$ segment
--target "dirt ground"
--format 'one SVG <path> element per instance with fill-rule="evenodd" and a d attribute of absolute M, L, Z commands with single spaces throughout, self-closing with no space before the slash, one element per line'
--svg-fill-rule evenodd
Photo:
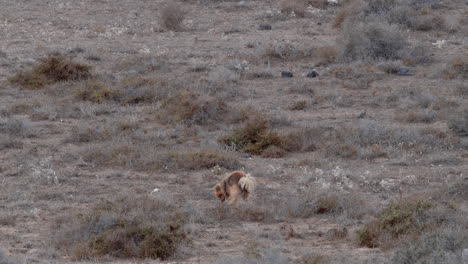
<path fill-rule="evenodd" d="M 319 65 L 314 54 L 316 47 L 334 45 L 341 28 L 334 27 L 336 15 L 343 6 L 329 5 L 323 8 L 307 7 L 304 18 L 281 12 L 279 1 L 185 1 L 180 3 L 187 13 L 181 30 L 176 32 L 165 30 L 158 19 L 163 1 L 101 0 L 24 0 L 12 1 L 0 0 L 0 120 L 21 120 L 20 129 L 9 132 L 0 128 L 0 142 L 16 143 L 17 147 L 0 146 L 0 247 L 8 257 L 22 263 L 161 263 L 155 260 L 98 259 L 90 262 L 71 261 L 69 255 L 55 249 L 50 240 L 51 227 L 56 218 L 86 210 L 100 201 L 121 194 L 151 196 L 156 187 L 177 201 L 192 203 L 195 208 L 212 208 L 220 203 L 212 193 L 212 187 L 223 174 L 236 169 L 247 171 L 257 178 L 258 188 L 249 201 L 241 201 L 238 206 L 250 206 L 276 198 L 300 197 L 306 188 L 316 196 L 333 193 L 348 196 L 358 195 L 365 203 L 366 213 L 356 220 L 343 215 L 317 214 L 306 217 L 288 217 L 278 221 L 248 220 L 225 222 L 212 220 L 192 225 L 194 235 L 190 246 L 167 263 L 220 263 L 220 257 L 240 257 L 252 241 L 274 248 L 293 262 L 312 252 L 331 258 L 336 263 L 377 263 L 391 254 L 391 250 L 361 247 L 356 240 L 356 230 L 376 218 L 376 213 L 396 199 L 427 192 L 468 178 L 468 140 L 466 136 L 455 136 L 447 124 L 453 114 L 468 103 L 465 78 L 444 78 L 438 75 L 451 59 L 467 52 L 467 31 L 414 31 L 409 34 L 410 43 L 424 43 L 428 48 L 432 63 L 411 65 L 412 76 L 388 74 L 373 67 L 361 77 L 360 72 L 370 68 L 351 63 Z M 230 122 L 207 125 L 159 122 L 161 102 L 126 105 L 110 102 L 101 103 L 84 102 L 69 97 L 73 82 L 58 83 L 44 89 L 28 90 L 8 82 L 8 78 L 35 65 L 41 58 L 58 52 L 93 67 L 93 73 L 114 84 L 130 76 L 148 76 L 171 81 L 210 96 L 223 99 L 233 110 L 248 106 L 271 119 L 271 128 L 281 134 L 300 128 L 317 127 L 336 129 L 352 126 L 392 126 L 404 129 L 431 129 L 442 135 L 445 147 L 430 143 L 423 148 L 384 145 L 386 154 L 369 158 L 362 153 L 371 148 L 367 146 L 348 156 L 336 155 L 327 150 L 288 152 L 280 158 L 264 157 L 227 149 L 216 140 L 240 126 Z M 83 151 L 101 143 L 70 140 L 74 131 L 110 127 L 122 121 L 137 124 L 134 133 L 121 141 L 140 135 L 154 135 L 154 149 L 145 155 L 156 155 L 160 152 L 213 148 L 233 156 L 240 163 L 234 168 L 207 168 L 164 170 L 145 170 L 132 166 L 111 166 L 95 164 L 84 157 Z M 463 1 L 445 1 L 444 17 L 464 18 L 468 13 Z M 285 46 L 301 54 L 289 58 L 267 57 L 268 49 Z M 409 112 L 435 114 L 429 122 L 402 121 Z M 367 87 L 355 89 L 353 85 L 367 76 L 372 78 Z M 201 89 L 199 83 L 214 81 L 220 87 Z M 348 234 L 342 238 L 326 235 L 345 228 Z M 249 73 L 269 72 L 266 78 L 249 77 Z M 306 74 L 314 69 L 320 74 L 317 78 L 306 78 Z M 294 72 L 294 78 L 281 78 L 281 71 Z M 300 100 L 306 105 L 296 110 L 290 106 Z M 259 30 L 261 23 L 270 23 L 272 30 Z M 271 203 L 271 208 L 281 207 L 281 203 Z M 421 106 L 426 97 L 430 106 Z M 345 77 L 338 73 L 342 67 Z"/>

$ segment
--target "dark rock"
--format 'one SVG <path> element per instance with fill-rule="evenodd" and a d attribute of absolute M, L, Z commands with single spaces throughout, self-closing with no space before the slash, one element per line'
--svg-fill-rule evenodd
<path fill-rule="evenodd" d="M 312 71 L 310 72 L 305 76 L 311 78 L 315 78 L 319 76 L 319 75 L 316 71 Z"/>
<path fill-rule="evenodd" d="M 360 119 L 364 118 L 366 116 L 366 112 L 363 112 L 359 114 L 357 118 Z"/>
<path fill-rule="evenodd" d="M 272 26 L 270 24 L 266 23 L 263 23 L 259 24 L 259 30 L 271 30 L 272 28 Z"/>
<path fill-rule="evenodd" d="M 281 77 L 286 78 L 291 78 L 293 77 L 293 73 L 292 72 L 282 71 L 281 73 Z"/>
<path fill-rule="evenodd" d="M 414 71 L 413 73 L 410 69 L 406 68 L 400 68 L 396 74 L 402 76 L 410 76 L 414 75 Z"/>

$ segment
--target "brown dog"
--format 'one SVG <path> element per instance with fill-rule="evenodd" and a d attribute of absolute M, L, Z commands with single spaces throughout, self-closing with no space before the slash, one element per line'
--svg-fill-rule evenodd
<path fill-rule="evenodd" d="M 256 184 L 255 180 L 252 176 L 241 171 L 235 171 L 223 177 L 215 186 L 214 189 L 215 196 L 219 198 L 223 202 L 227 199 L 229 199 L 229 204 L 235 203 L 237 200 L 239 195 L 242 195 L 243 199 L 247 199 L 249 194 L 253 192 Z"/>

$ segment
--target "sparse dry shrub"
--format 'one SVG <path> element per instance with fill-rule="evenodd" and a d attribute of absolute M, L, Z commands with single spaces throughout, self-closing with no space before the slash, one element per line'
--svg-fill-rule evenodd
<path fill-rule="evenodd" d="M 200 149 L 198 150 L 190 150 L 182 152 L 174 152 L 163 154 L 161 158 L 156 162 L 160 164 L 156 166 L 164 170 L 195 170 L 206 169 L 218 166 L 228 169 L 238 169 L 241 165 L 237 158 L 233 155 L 225 152 L 221 152 L 215 149 Z"/>
<path fill-rule="evenodd" d="M 188 219 L 187 213 L 174 203 L 168 200 L 129 196 L 110 201 L 103 201 L 81 214 L 64 216 L 56 221 L 52 229 L 52 242 L 56 248 L 68 253 L 76 260 L 85 259 L 92 259 L 107 256 L 122 258 L 149 258 L 165 260 L 173 256 L 179 246 L 187 241 L 187 234 L 183 228 Z"/>
<path fill-rule="evenodd" d="M 452 227 L 453 228 L 446 228 L 425 234 L 415 241 L 411 243 L 406 243 L 396 249 L 392 259 L 392 264 L 416 264 L 431 263 L 446 264 L 463 263 L 462 256 L 462 250 L 468 247 L 468 229 Z"/>
<path fill-rule="evenodd" d="M 261 56 L 267 58 L 272 59 L 291 60 L 295 60 L 307 58 L 313 56 L 313 51 L 312 47 L 300 47 L 288 42 L 283 41 L 281 42 L 276 42 L 266 45 L 261 51 Z"/>
<path fill-rule="evenodd" d="M 70 135 L 66 138 L 64 142 L 67 143 L 82 143 L 97 142 L 102 141 L 108 139 L 110 135 L 110 131 L 109 131 L 105 129 L 97 129 L 87 128 L 77 127 L 79 128 L 72 129 Z"/>
<path fill-rule="evenodd" d="M 159 16 L 161 26 L 165 29 L 167 30 L 174 31 L 179 31 L 183 29 L 183 22 L 185 18 L 187 12 L 183 9 L 182 5 L 176 2 L 172 1 L 166 1 L 164 5 L 160 11 L 160 18 Z"/>
<path fill-rule="evenodd" d="M 44 86 L 58 82 L 67 81 L 73 81 L 85 79 L 91 77 L 91 66 L 73 62 L 72 60 L 60 55 L 55 56 L 50 56 L 41 60 L 39 64 L 35 66 L 30 70 L 18 73 L 9 79 L 10 82 L 31 90 L 43 88 Z"/>
<path fill-rule="evenodd" d="M 445 67 L 446 68 L 442 70 L 442 77 L 446 79 L 456 79 L 458 78 L 463 79 L 467 79 L 468 77 L 468 52 L 465 52 L 465 53 L 452 59 Z"/>
<path fill-rule="evenodd" d="M 293 111 L 304 110 L 306 108 L 307 102 L 308 101 L 302 100 L 294 102 L 292 104 L 288 106 L 288 109 Z"/>
<path fill-rule="evenodd" d="M 169 122 L 186 122 L 190 124 L 204 125 L 216 123 L 223 121 L 227 121 L 229 118 L 229 113 L 230 109 L 224 100 L 207 96 L 203 96 L 189 91 L 181 91 L 169 97 L 163 101 L 161 107 L 163 111 L 162 115 L 160 117 L 162 121 Z"/>
<path fill-rule="evenodd" d="M 9 149 L 22 149 L 24 145 L 24 144 L 22 141 L 16 140 L 12 138 L 0 138 L 0 150 Z"/>
<path fill-rule="evenodd" d="M 468 136 L 468 108 L 461 108 L 453 113 L 449 118 L 448 122 L 448 126 L 451 131 L 457 135 L 463 137 Z"/>
<path fill-rule="evenodd" d="M 298 264 L 323 264 L 328 263 L 328 262 L 327 258 L 320 254 L 314 253 L 309 253 L 299 258 L 295 263 Z"/>
<path fill-rule="evenodd" d="M 436 113 L 432 111 L 426 111 L 428 110 L 424 111 L 408 111 L 400 113 L 396 116 L 396 119 L 403 122 L 410 123 L 431 123 L 435 121 L 436 119 Z"/>
<path fill-rule="evenodd" d="M 336 47 L 329 45 L 331 46 L 322 46 L 315 48 L 314 52 L 313 53 L 314 58 L 317 60 L 316 65 L 319 66 L 325 66 L 331 64 L 335 62 L 338 54 Z"/>
<path fill-rule="evenodd" d="M 392 203 L 389 207 L 383 210 L 379 215 L 376 220 L 368 224 L 364 227 L 358 230 L 358 238 L 359 244 L 370 248 L 388 246 L 392 244 L 406 236 L 416 236 L 422 232 L 426 231 L 431 227 L 431 223 L 427 220 L 427 211 L 435 205 L 433 203 L 425 200 L 411 199 L 410 200 L 400 201 Z"/>
<path fill-rule="evenodd" d="M 286 155 L 286 151 L 283 149 L 279 147 L 275 146 L 271 146 L 267 148 L 262 152 L 261 156 L 267 158 L 280 158 L 285 156 Z"/>
<path fill-rule="evenodd" d="M 402 61 L 398 60 L 391 60 L 387 61 L 383 61 L 379 62 L 378 67 L 381 70 L 386 73 L 391 74 L 396 74 L 399 72 L 403 65 Z"/>
<path fill-rule="evenodd" d="M 307 0 L 281 0 L 279 4 L 279 9 L 284 13 L 289 14 L 293 14 L 298 17 L 304 17 L 307 6 Z"/>
<path fill-rule="evenodd" d="M 243 127 L 236 129 L 231 135 L 225 136 L 219 139 L 220 142 L 237 150 L 242 151 L 253 154 L 258 155 L 262 154 L 268 147 L 273 146 L 281 147 L 282 142 L 282 138 L 268 128 L 268 122 L 266 119 L 259 117 L 255 117 L 246 121 Z"/>
<path fill-rule="evenodd" d="M 208 148 L 169 152 L 158 149 L 152 139 L 148 139 L 141 142 L 136 141 L 132 142 L 111 142 L 104 144 L 91 146 L 83 149 L 80 153 L 84 161 L 93 164 L 94 166 L 109 167 L 116 167 L 146 171 L 168 171 L 208 169 L 217 165 L 224 168 L 231 169 L 238 169 L 241 165 L 237 158 L 232 154 Z"/>
<path fill-rule="evenodd" d="M 433 1 L 407 0 L 356 0 L 354 1 L 350 1 L 340 10 L 335 18 L 335 26 L 340 27 L 346 23 L 355 23 L 360 21 L 366 23 L 370 20 L 378 19 L 383 20 L 391 24 L 401 25 L 410 29 L 423 31 L 432 30 L 441 30 L 446 28 L 446 23 L 440 13 L 437 13 L 434 7 L 438 4 Z"/>
<path fill-rule="evenodd" d="M 39 131 L 33 124 L 29 119 L 23 117 L 17 116 L 6 118 L 0 118 L 0 133 L 4 133 L 12 136 L 21 137 L 35 137 L 39 135 Z"/>
<path fill-rule="evenodd" d="M 233 258 L 231 257 L 221 256 L 216 260 L 215 264 L 291 264 L 287 257 L 280 254 L 281 250 L 277 248 L 266 247 L 262 247 L 255 242 L 246 244 L 246 248 L 243 253 L 242 257 Z"/>
<path fill-rule="evenodd" d="M 346 24 L 338 39 L 338 60 L 348 62 L 358 60 L 368 61 L 379 60 L 395 60 L 400 59 L 403 51 L 409 47 L 409 45 L 400 30 L 396 26 L 380 21 L 370 21 L 367 23 Z"/>
<path fill-rule="evenodd" d="M 76 93 L 77 98 L 83 101 L 89 101 L 95 103 L 103 103 L 107 101 L 116 102 L 120 101 L 121 92 L 114 88 L 110 87 L 102 81 L 95 79 L 91 79 L 82 83 L 78 87 Z"/>

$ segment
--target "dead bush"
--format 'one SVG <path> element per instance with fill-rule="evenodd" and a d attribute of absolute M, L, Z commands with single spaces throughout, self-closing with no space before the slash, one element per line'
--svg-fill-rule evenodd
<path fill-rule="evenodd" d="M 349 62 L 359 60 L 367 61 L 380 60 L 395 60 L 400 59 L 403 51 L 409 47 L 409 45 L 400 30 L 396 26 L 380 21 L 374 21 L 366 23 L 347 24 L 341 32 L 341 34 L 338 39 L 338 58 L 340 61 Z"/>
<path fill-rule="evenodd" d="M 408 111 L 397 114 L 396 119 L 403 122 L 410 123 L 431 123 L 435 121 L 436 121 L 436 113 L 432 111 L 426 111 Z"/>
<path fill-rule="evenodd" d="M 465 230 L 466 235 L 466 217 L 463 212 L 458 210 L 456 204 L 446 202 L 440 200 L 428 199 L 428 193 L 418 197 L 411 197 L 392 202 L 388 207 L 381 211 L 375 220 L 369 223 L 358 231 L 358 240 L 360 245 L 368 247 L 393 247 L 405 241 L 409 242 L 419 238 L 423 235 L 443 229 L 447 227 L 452 228 L 461 228 Z M 443 190 L 439 197 L 443 198 L 448 190 Z"/>
<path fill-rule="evenodd" d="M 325 66 L 331 64 L 335 62 L 338 54 L 336 47 L 332 46 L 322 46 L 315 48 L 315 49 L 313 53 L 314 58 L 317 62 L 316 61 L 316 66 Z"/>
<path fill-rule="evenodd" d="M 219 139 L 220 142 L 237 150 L 253 154 L 258 155 L 262 154 L 268 147 L 273 146 L 281 147 L 282 142 L 282 138 L 268 128 L 268 121 L 262 118 L 257 117 L 246 121 L 243 127 L 237 129 L 230 135 L 223 137 Z"/>
<path fill-rule="evenodd" d="M 241 165 L 237 158 L 233 155 L 213 149 L 202 149 L 198 150 L 192 150 L 181 152 L 174 152 L 163 154 L 161 155 L 160 159 L 156 161 L 158 163 L 157 167 L 161 168 L 163 170 L 193 170 L 208 169 L 217 166 L 232 170 L 234 169 L 238 169 Z"/>
<path fill-rule="evenodd" d="M 9 79 L 10 82 L 31 90 L 43 88 L 44 86 L 58 82 L 67 81 L 74 81 L 89 78 L 91 75 L 91 66 L 73 62 L 72 60 L 60 55 L 55 56 L 50 56 L 40 60 L 40 63 L 27 71 L 17 73 L 17 74 Z"/>
<path fill-rule="evenodd" d="M 292 111 L 296 111 L 303 110 L 306 108 L 307 102 L 308 101 L 302 100 L 294 102 L 288 106 L 288 109 Z"/>
<path fill-rule="evenodd" d="M 298 17 L 304 17 L 307 6 L 307 1 L 305 0 L 282 0 L 279 5 L 280 5 L 279 9 L 284 13 L 289 14 L 293 14 Z"/>
<path fill-rule="evenodd" d="M 114 88 L 109 87 L 108 85 L 101 81 L 96 79 L 92 79 L 84 82 L 79 85 L 76 92 L 76 97 L 83 101 L 89 101 L 95 103 L 103 103 L 107 101 L 116 102 L 120 101 L 121 92 Z"/>
<path fill-rule="evenodd" d="M 5 138 L 7 139 L 0 138 L 0 150 L 9 149 L 22 149 L 24 145 L 25 144 L 21 141 L 10 138 Z"/>
<path fill-rule="evenodd" d="M 217 123 L 223 121 L 228 121 L 230 112 L 230 109 L 224 100 L 207 96 L 203 96 L 189 91 L 181 91 L 169 97 L 163 101 L 161 107 L 163 112 L 160 116 L 160 120 L 166 122 L 183 122 L 191 124 L 204 125 Z"/>
<path fill-rule="evenodd" d="M 446 24 L 441 14 L 435 11 L 436 1 L 404 0 L 358 0 L 354 1 L 350 1 L 340 10 L 335 18 L 335 26 L 339 27 L 347 23 L 351 23 L 362 22 L 366 23 L 377 18 L 382 21 L 385 21 L 391 24 L 401 25 L 413 30 L 419 30 L 423 31 L 434 30 L 441 30 L 446 28 Z"/>
<path fill-rule="evenodd" d="M 142 171 L 167 171 L 190 170 L 197 170 L 210 168 L 217 165 L 229 169 L 238 169 L 241 165 L 237 158 L 231 154 L 208 148 L 202 149 L 194 149 L 183 151 L 178 151 L 168 152 L 157 149 L 157 144 L 151 139 L 140 141 L 133 141 L 113 142 L 87 147 L 81 150 L 80 153 L 84 161 L 93 164 L 94 166 L 109 167 L 117 167 Z"/>
<path fill-rule="evenodd" d="M 280 158 L 285 156 L 286 155 L 286 151 L 283 149 L 279 147 L 275 146 L 271 146 L 267 148 L 262 152 L 261 156 L 267 158 Z"/>
<path fill-rule="evenodd" d="M 442 71 L 442 77 L 446 79 L 467 79 L 468 77 L 468 52 L 465 52 L 465 53 L 452 59 L 445 67 Z"/>
<path fill-rule="evenodd" d="M 79 128 L 72 129 L 70 135 L 66 138 L 64 142 L 67 143 L 82 143 L 97 142 L 105 140 L 109 138 L 110 136 L 110 131 L 102 128 L 92 129 L 94 128 L 87 128 L 77 127 Z"/>
<path fill-rule="evenodd" d="M 7 118 L 0 118 L 0 133 L 4 133 L 11 136 L 28 138 L 29 137 L 37 137 L 40 131 L 36 128 L 30 120 L 26 118 L 18 116 L 14 116 Z"/>
<path fill-rule="evenodd" d="M 454 112 L 451 116 L 448 121 L 448 125 L 449 129 L 455 133 L 456 135 L 461 136 L 463 137 L 468 136 L 468 108 L 464 108 L 466 109 L 460 109 Z"/>
<path fill-rule="evenodd" d="M 52 236 L 52 242 L 57 249 L 62 250 L 77 259 L 92 259 L 107 256 L 122 258 L 149 258 L 165 260 L 173 256 L 179 246 L 187 241 L 187 234 L 183 228 L 188 219 L 187 214 L 177 205 L 166 200 L 129 196 L 110 201 L 103 201 L 81 214 L 69 215 L 58 219 L 51 230 Z"/>
<path fill-rule="evenodd" d="M 159 16 L 161 26 L 165 29 L 167 30 L 174 31 L 179 31 L 183 29 L 183 22 L 185 18 L 186 14 L 186 12 L 180 4 L 172 1 L 166 1 L 160 12 L 160 18 Z"/>
<path fill-rule="evenodd" d="M 436 263 L 440 264 L 463 263 L 462 254 L 463 249 L 468 248 L 468 229 L 458 228 L 444 228 L 444 229 L 431 232 L 424 234 L 418 239 L 411 243 L 406 243 L 397 248 L 392 258 L 392 264 Z"/>

